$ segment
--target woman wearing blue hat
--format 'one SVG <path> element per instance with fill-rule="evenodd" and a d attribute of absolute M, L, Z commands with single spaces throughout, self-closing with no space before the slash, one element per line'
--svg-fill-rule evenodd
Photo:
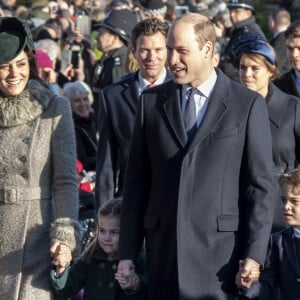
<path fill-rule="evenodd" d="M 296 168 L 300 160 L 300 100 L 296 97 L 287 94 L 278 89 L 271 81 L 276 76 L 277 70 L 277 61 L 275 53 L 273 49 L 264 38 L 256 36 L 248 36 L 238 41 L 236 45 L 236 54 L 239 60 L 239 70 L 240 82 L 246 87 L 259 93 L 265 98 L 269 114 L 269 120 L 272 137 L 274 172 L 277 183 L 280 174 Z M 275 205 L 275 212 L 272 231 L 275 231 L 286 226 L 281 211 L 281 191 L 278 182 L 276 186 Z"/>
<path fill-rule="evenodd" d="M 77 188 L 75 166 L 76 153 L 74 132 L 70 107 L 67 99 L 54 95 L 45 84 L 39 79 L 35 57 L 35 52 L 31 35 L 26 23 L 15 17 L 1 17 L 0 22 L 0 299 L 32 299 L 47 300 L 53 299 L 50 290 L 49 276 L 51 261 L 49 247 L 53 256 L 62 241 L 75 251 L 76 247 L 75 229 L 79 229 L 76 219 L 78 211 Z M 51 232 L 52 240 L 50 240 L 49 233 L 51 223 Z"/>

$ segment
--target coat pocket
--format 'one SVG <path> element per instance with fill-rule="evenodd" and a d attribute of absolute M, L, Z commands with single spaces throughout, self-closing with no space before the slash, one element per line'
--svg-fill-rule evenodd
<path fill-rule="evenodd" d="M 239 216 L 237 215 L 221 215 L 217 217 L 217 225 L 218 231 L 223 232 L 236 231 L 238 230 L 239 220 Z"/>
<path fill-rule="evenodd" d="M 159 228 L 159 220 L 157 216 L 154 216 L 146 215 L 144 219 L 144 228 L 150 230 L 155 230 Z"/>

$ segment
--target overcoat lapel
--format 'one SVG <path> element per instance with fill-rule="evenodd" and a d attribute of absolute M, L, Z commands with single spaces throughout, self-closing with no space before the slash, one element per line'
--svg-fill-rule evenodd
<path fill-rule="evenodd" d="M 296 273 L 299 279 L 300 277 L 299 263 L 298 260 L 300 259 L 297 259 L 294 246 L 292 228 L 289 229 L 289 230 L 285 232 L 283 238 L 284 248 L 286 251 L 286 255 L 292 267 Z"/>
<path fill-rule="evenodd" d="M 293 69 L 292 71 L 288 73 L 288 78 L 287 82 L 289 82 L 292 92 L 292 94 L 297 96 L 298 98 L 300 95 L 298 89 L 297 90 L 296 77 L 295 70 Z"/>
<path fill-rule="evenodd" d="M 181 86 L 177 85 L 170 81 L 165 90 L 163 95 L 162 95 L 164 99 L 164 103 L 163 108 L 165 112 L 168 123 L 169 122 L 171 129 L 178 140 L 182 147 L 186 147 L 185 146 L 187 142 L 187 137 L 183 121 L 181 107 Z"/>
<path fill-rule="evenodd" d="M 284 115 L 288 105 L 288 101 L 286 101 L 286 99 L 282 97 L 274 97 L 269 101 L 267 102 L 269 117 L 270 121 L 277 127 L 279 128 L 281 123 L 281 121 Z M 273 94 L 276 87 L 271 83 L 269 88 L 270 92 L 270 96 Z"/>
<path fill-rule="evenodd" d="M 138 88 L 137 72 L 132 79 L 132 80 L 127 82 L 123 91 L 122 94 L 125 100 L 128 104 L 128 106 L 134 115 L 136 114 L 138 102 L 139 101 Z"/>
<path fill-rule="evenodd" d="M 206 136 L 211 132 L 214 126 L 218 124 L 219 120 L 221 119 L 225 112 L 227 108 L 226 102 L 230 99 L 230 94 L 228 91 L 230 90 L 229 85 L 229 80 L 226 80 L 223 74 L 218 73 L 218 78 L 213 91 L 209 100 L 207 110 L 201 123 L 190 146 L 191 148 L 202 140 Z"/>
<path fill-rule="evenodd" d="M 210 133 L 212 129 L 219 121 L 225 112 L 227 108 L 227 103 L 230 98 L 230 83 L 229 79 L 224 76 L 224 74 L 217 70 L 218 78 L 214 90 L 210 98 L 207 110 L 205 115 L 202 121 L 190 146 L 192 147 L 199 142 L 206 136 Z M 169 84 L 164 91 L 164 109 L 168 120 L 175 135 L 182 146 L 185 147 L 187 143 L 187 137 L 184 125 L 182 116 L 181 103 L 181 86 L 170 82 L 170 86 Z M 176 101 L 175 106 L 173 101 Z"/>

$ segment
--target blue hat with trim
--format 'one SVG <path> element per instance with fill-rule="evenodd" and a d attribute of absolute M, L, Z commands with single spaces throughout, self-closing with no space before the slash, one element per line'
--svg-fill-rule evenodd
<path fill-rule="evenodd" d="M 233 49 L 235 56 L 237 56 L 243 53 L 254 53 L 259 54 L 265 57 L 271 64 L 275 65 L 276 61 L 276 57 L 275 53 L 269 44 L 268 41 L 260 36 L 253 35 L 249 35 L 241 38 L 234 44 Z"/>
<path fill-rule="evenodd" d="M 30 30 L 28 24 L 22 20 L 16 17 L 1 17 L 0 20 L 0 64 L 6 63 L 15 58 L 22 50 L 26 49 L 26 50 L 34 52 L 34 44 Z"/>

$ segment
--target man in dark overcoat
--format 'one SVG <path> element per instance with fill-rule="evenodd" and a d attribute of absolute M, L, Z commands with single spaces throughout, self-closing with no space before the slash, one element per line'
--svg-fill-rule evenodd
<path fill-rule="evenodd" d="M 206 17 L 199 14 L 185 14 L 173 23 L 167 37 L 168 60 L 173 80 L 144 92 L 141 96 L 136 116 L 127 169 L 123 198 L 123 212 L 121 220 L 120 245 L 120 261 L 118 269 L 128 276 L 144 240 L 147 253 L 149 277 L 149 300 L 177 299 L 194 300 L 206 299 L 221 300 L 234 299 L 236 290 L 234 280 L 240 259 L 246 259 L 243 271 L 246 277 L 257 272 L 264 261 L 273 218 L 273 187 L 271 137 L 265 100 L 258 94 L 243 87 L 213 67 L 213 51 L 215 40 L 215 33 L 213 25 Z"/>
<path fill-rule="evenodd" d="M 280 77 L 274 80 L 275 85 L 283 91 L 288 94 L 294 95 L 295 96 L 300 97 L 300 21 L 294 21 L 291 25 L 284 33 L 286 41 L 287 51 L 287 56 L 291 64 L 292 68 L 287 72 Z"/>
<path fill-rule="evenodd" d="M 120 81 L 103 89 L 100 94 L 100 114 L 101 125 L 99 132 L 100 137 L 97 154 L 96 201 L 99 207 L 104 203 L 116 196 L 121 196 L 123 191 L 124 179 L 133 127 L 139 97 L 142 92 L 150 86 L 160 84 L 171 79 L 170 75 L 166 67 L 167 54 L 166 43 L 166 38 L 169 26 L 165 22 L 154 18 L 144 20 L 137 24 L 133 29 L 131 42 L 133 54 L 136 58 L 139 70 L 125 77 Z"/>

